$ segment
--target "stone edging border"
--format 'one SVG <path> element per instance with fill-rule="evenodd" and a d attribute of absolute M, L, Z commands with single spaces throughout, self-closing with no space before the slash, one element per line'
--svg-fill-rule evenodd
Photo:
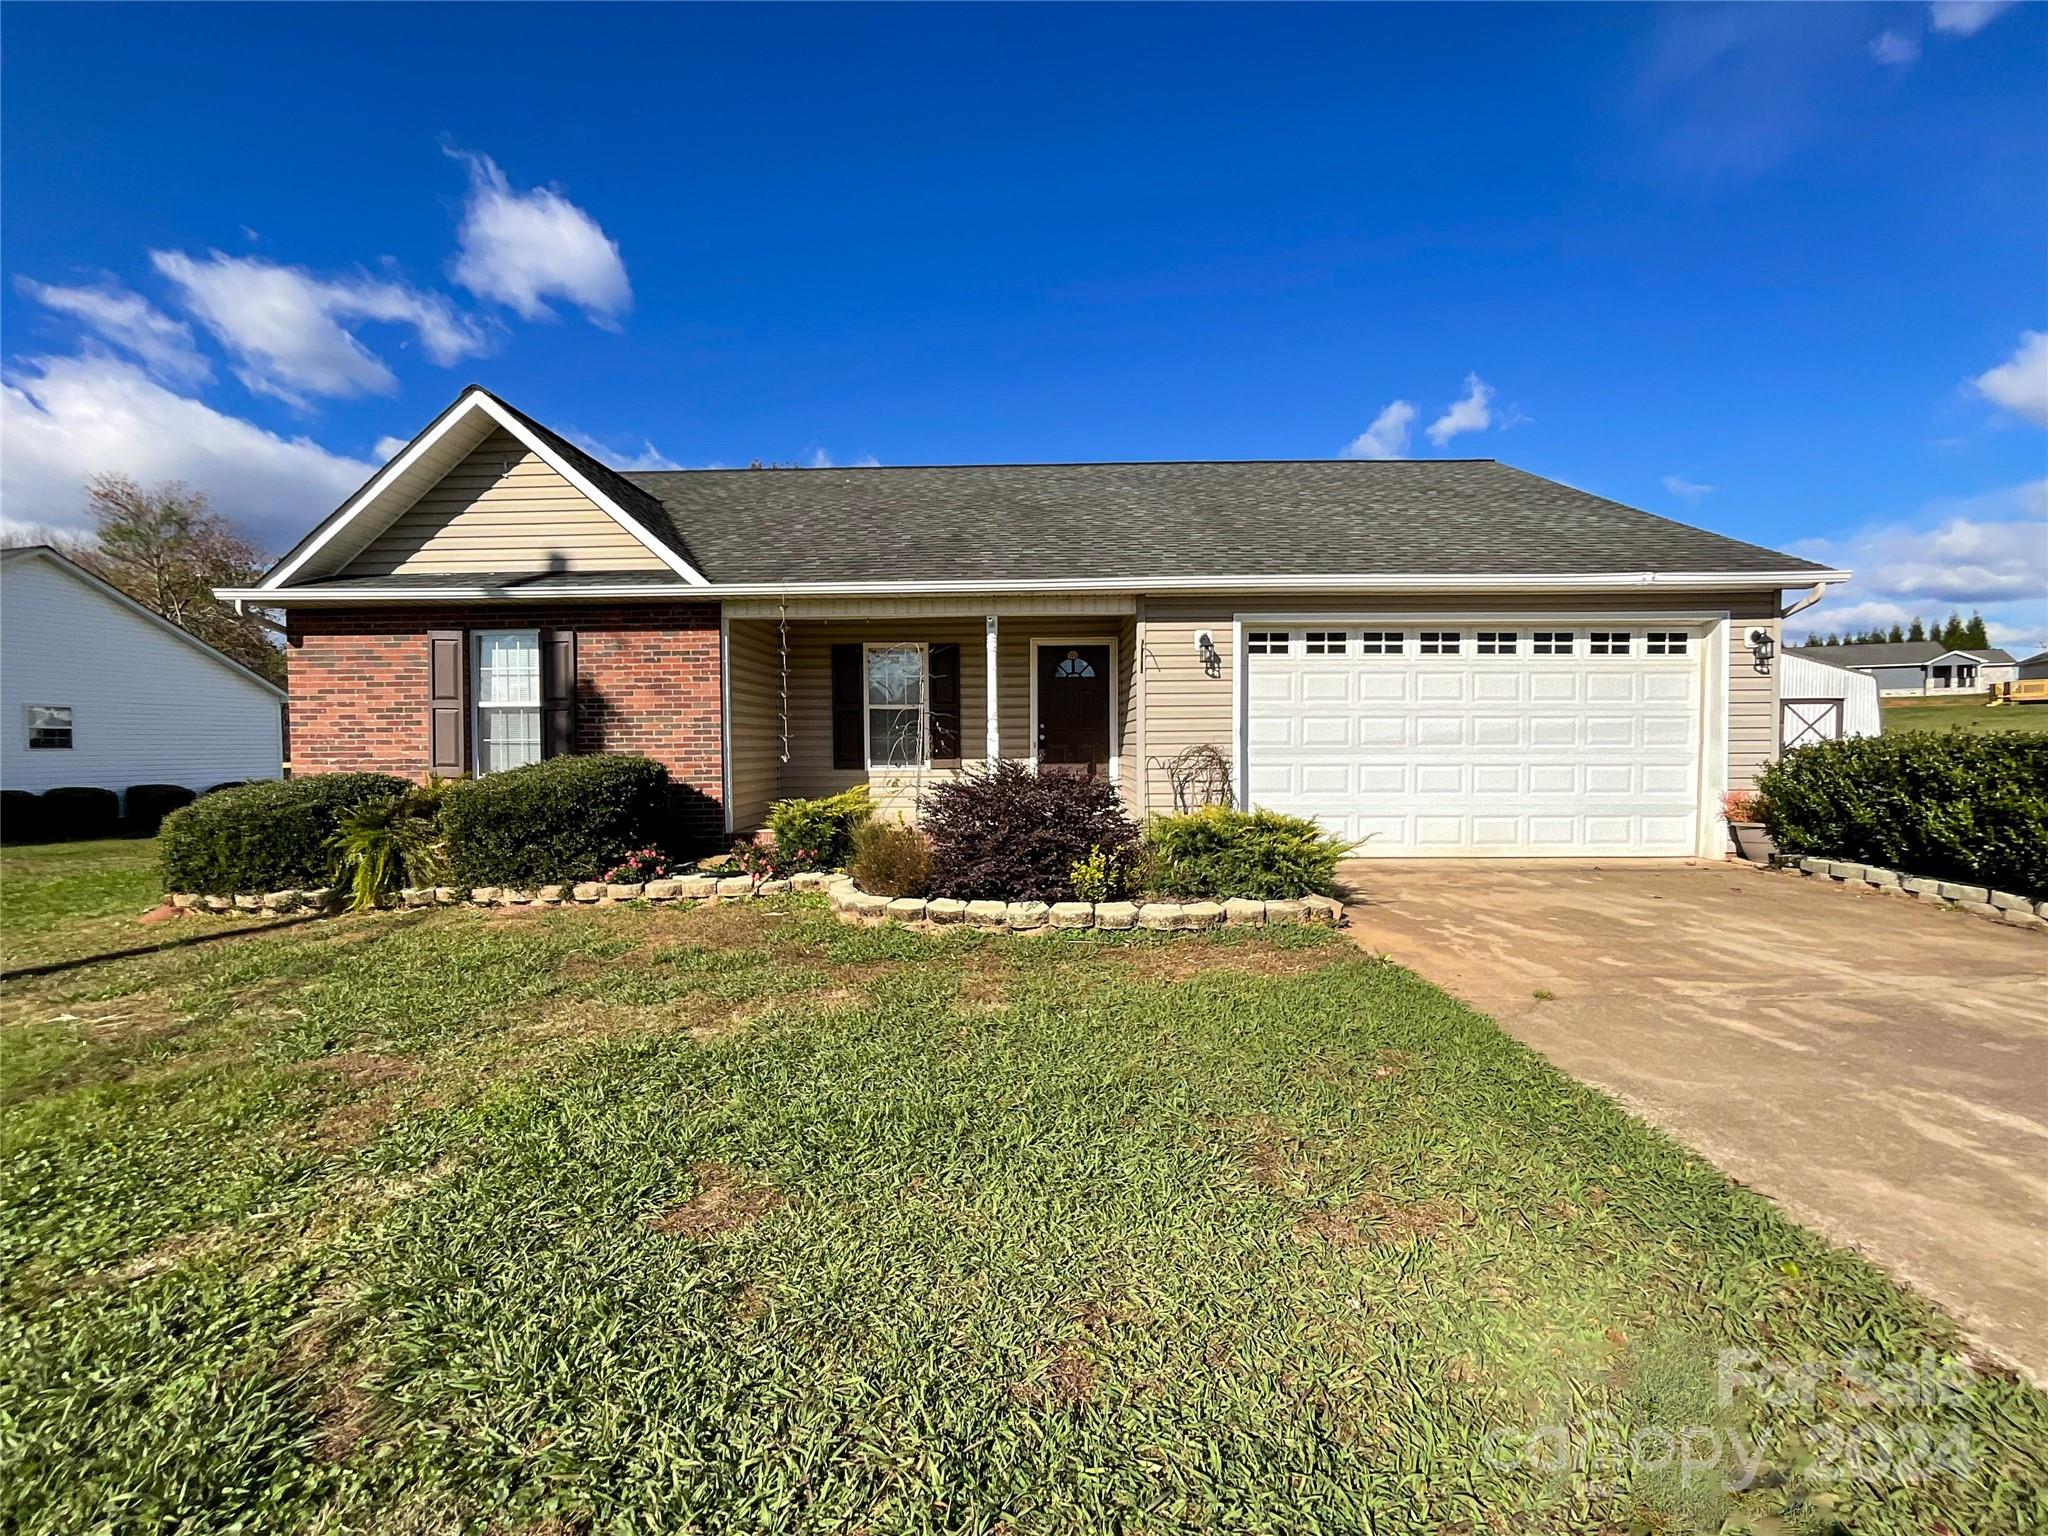
<path fill-rule="evenodd" d="M 860 891 L 849 876 L 833 876 L 826 890 L 833 910 L 847 922 L 893 921 L 937 925 L 957 925 L 1022 934 L 1085 929 L 1179 931 L 1222 925 L 1251 926 L 1285 923 L 1317 923 L 1335 927 L 1343 923 L 1343 904 L 1324 895 L 1285 901 L 1261 901 L 1237 898 L 1224 901 L 1131 903 L 965 901 L 951 898 L 890 898 Z"/>
<path fill-rule="evenodd" d="M 594 905 L 640 900 L 658 902 L 748 899 L 797 891 L 817 891 L 849 877 L 821 872 L 810 872 L 755 883 L 750 877 L 698 875 L 627 884 L 588 882 L 544 885 L 532 890 L 510 887 L 408 887 L 382 906 L 414 908 L 450 906 L 484 907 Z M 334 887 L 227 896 L 174 893 L 165 898 L 174 908 L 212 913 L 338 913 L 346 908 L 346 894 Z"/>
<path fill-rule="evenodd" d="M 1940 905 L 1944 905 L 2023 928 L 2048 929 L 2048 901 L 2035 902 L 2024 897 L 1979 886 L 1905 875 L 1875 866 L 1811 857 L 1781 858 L 1779 868 L 1794 869 L 1803 875 L 1847 883 L 1863 883 L 1880 890 L 1911 896 Z"/>

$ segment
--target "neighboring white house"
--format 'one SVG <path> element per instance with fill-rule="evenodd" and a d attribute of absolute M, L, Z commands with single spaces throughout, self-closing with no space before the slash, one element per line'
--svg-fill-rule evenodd
<path fill-rule="evenodd" d="M 1883 732 L 1877 680 L 1869 674 L 1835 665 L 1816 656 L 1813 647 L 1785 650 L 1779 664 L 1780 750 L 1846 737 L 1879 735 Z"/>
<path fill-rule="evenodd" d="M 36 793 L 64 785 L 124 790 L 135 784 L 179 784 L 201 792 L 221 782 L 281 777 L 284 694 L 280 689 L 142 606 L 44 545 L 0 551 L 0 722 L 6 741 L 0 756 L 0 786 Z"/>
<path fill-rule="evenodd" d="M 1799 654 L 1843 668 L 1873 675 L 1882 696 L 1916 696 L 1968 692 L 1985 693 L 2016 680 L 2019 665 L 2010 654 L 2000 649 L 1953 650 L 1936 641 L 1854 643 L 1796 648 Z"/>

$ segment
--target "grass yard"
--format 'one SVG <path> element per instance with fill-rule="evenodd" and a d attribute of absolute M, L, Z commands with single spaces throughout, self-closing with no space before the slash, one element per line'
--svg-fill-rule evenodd
<path fill-rule="evenodd" d="M 1412 976 L 1323 931 L 1001 939 L 842 926 L 814 901 L 698 910 L 420 911 L 340 919 L 98 962 L 0 988 L 5 1175 L 0 1214 L 0 1529 L 28 1532 L 1170 1531 L 1985 1533 L 2041 1528 L 2048 1491 L 2048 1401 L 1995 1368 L 1954 1364 L 1935 1402 L 1906 1408 L 1836 1370 L 1903 1371 L 1960 1350 L 1947 1321 Z M 145 844 L 6 853 L 6 963 L 130 947 L 148 891 Z M 1714 1393 L 1722 1349 L 1820 1369 L 1808 1391 Z M 1686 1427 L 1699 1475 L 1598 1458 L 1635 1431 Z M 1549 1425 L 1595 1446 L 1593 1466 L 1559 1470 L 1519 1454 Z M 1899 1471 L 1926 1432 L 1959 1470 Z M 1722 1483 L 1753 1442 L 1761 1474 L 1735 1494 Z M 212 932 L 192 918 L 147 934 Z M 1863 1477 L 1829 1476 L 1850 1449 Z"/>
<path fill-rule="evenodd" d="M 1923 730 L 1946 731 L 1958 728 L 1973 734 L 2017 732 L 2048 732 L 2048 703 L 1987 705 L 1983 694 L 1952 697 L 1881 699 L 1882 726 L 1886 733 Z"/>

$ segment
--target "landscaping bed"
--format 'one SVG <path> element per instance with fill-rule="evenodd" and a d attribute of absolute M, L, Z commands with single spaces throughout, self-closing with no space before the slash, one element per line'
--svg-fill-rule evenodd
<path fill-rule="evenodd" d="M 2048 1497 L 2048 1403 L 1968 1350 L 1943 1316 L 1522 1048 L 1445 994 L 1313 924 L 1213 928 L 1200 934 L 1056 933 L 1024 945 L 969 927 L 847 926 L 814 894 L 707 905 L 574 901 L 551 908 L 426 908 L 255 931 L 225 943 L 124 958 L 0 990 L 0 1457 L 0 1524 L 13 1531 L 1017 1530 L 1934 1532 L 2030 1529 Z M 1522 1454 L 1549 1425 L 1633 1432 L 1675 1419 L 1741 1434 L 1760 1462 L 1737 1489 L 1648 1466 L 1548 1472 Z M 1814 1373 L 1808 1390 L 1715 1392 L 1724 1353 Z M 1942 1369 L 1943 1394 L 1915 1407 L 1850 1380 L 1927 1370 Z M 1906 1475 L 1918 1432 L 1965 1437 L 1957 1464 Z M 6 943 L 42 941 L 68 916 L 8 904 Z M 1832 1434 L 1862 1448 L 1860 1476 L 1816 1449 Z"/>

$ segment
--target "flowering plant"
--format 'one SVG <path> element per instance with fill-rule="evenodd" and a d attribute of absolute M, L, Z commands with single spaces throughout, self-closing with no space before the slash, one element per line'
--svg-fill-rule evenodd
<path fill-rule="evenodd" d="M 740 872 L 748 876 L 756 886 L 767 880 L 776 878 L 782 869 L 808 867 L 801 852 L 797 853 L 794 862 L 784 857 L 772 835 L 765 832 L 736 843 L 732 851 L 732 860 Z"/>
<path fill-rule="evenodd" d="M 1729 791 L 1722 796 L 1723 819 L 1731 823 L 1753 824 L 1762 820 L 1762 797 L 1754 791 Z"/>
<path fill-rule="evenodd" d="M 607 884 L 637 884 L 668 877 L 671 871 L 667 858 L 658 848 L 646 847 L 629 853 L 623 861 L 606 871 L 603 878 Z"/>

